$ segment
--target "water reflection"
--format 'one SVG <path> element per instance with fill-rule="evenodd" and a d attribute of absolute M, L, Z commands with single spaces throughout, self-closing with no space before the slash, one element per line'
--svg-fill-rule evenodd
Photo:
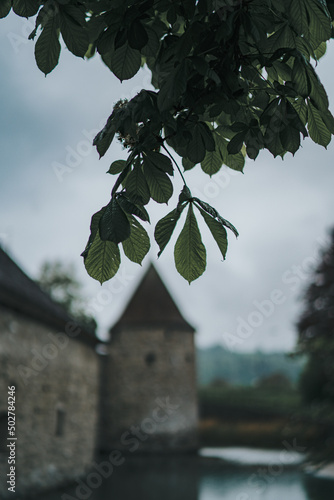
<path fill-rule="evenodd" d="M 297 470 L 285 470 L 276 475 L 268 474 L 268 467 L 238 467 L 234 465 L 226 465 L 221 460 L 189 456 L 173 458 L 161 457 L 140 457 L 128 456 L 123 464 L 115 469 L 109 478 L 105 478 L 98 486 L 87 485 L 87 478 L 73 488 L 56 492 L 47 496 L 43 495 L 43 500 L 72 500 L 76 499 L 103 500 L 249 500 L 334 500 L 334 481 L 310 477 Z"/>
<path fill-rule="evenodd" d="M 301 474 L 297 472 L 286 472 L 279 477 L 275 478 L 263 477 L 260 480 L 257 473 L 242 471 L 236 471 L 229 474 L 209 475 L 201 479 L 199 500 L 281 500 L 285 498 L 289 500 L 305 500 L 309 498 L 303 486 Z"/>

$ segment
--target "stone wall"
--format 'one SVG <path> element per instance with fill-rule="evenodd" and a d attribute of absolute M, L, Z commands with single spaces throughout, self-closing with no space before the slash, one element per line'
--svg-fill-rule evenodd
<path fill-rule="evenodd" d="M 103 375 L 105 386 L 102 428 L 103 437 L 102 446 L 106 451 L 115 448 L 130 452 L 177 451 L 196 450 L 197 409 L 194 337 L 193 332 L 159 328 L 128 328 L 112 333 L 109 356 L 103 358 Z"/>
<path fill-rule="evenodd" d="M 7 387 L 15 384 L 16 390 L 16 490 L 20 495 L 44 489 L 70 481 L 85 473 L 94 457 L 98 416 L 98 398 L 99 360 L 95 352 L 94 347 L 60 333 L 16 313 L 0 307 L 0 436 L 0 498 L 14 497 L 7 489 L 5 476 L 8 472 L 7 456 L 8 452 L 4 446 L 7 406 Z"/>

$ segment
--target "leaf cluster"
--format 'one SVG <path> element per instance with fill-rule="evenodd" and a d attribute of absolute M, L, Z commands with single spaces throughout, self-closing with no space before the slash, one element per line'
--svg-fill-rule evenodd
<path fill-rule="evenodd" d="M 242 173 L 246 157 L 255 160 L 261 150 L 267 149 L 275 156 L 283 156 L 288 152 L 295 154 L 306 136 L 326 148 L 334 131 L 334 119 L 328 108 L 328 96 L 315 71 L 316 64 L 326 51 L 326 42 L 332 37 L 333 29 L 334 2 L 321 0 L 156 0 L 17 0 L 2 2 L 0 14 L 3 18 L 11 8 L 20 16 L 36 16 L 36 26 L 29 38 L 38 37 L 35 47 L 36 64 L 47 75 L 58 63 L 61 46 L 59 37 L 74 55 L 81 57 L 99 54 L 106 66 L 121 81 L 131 79 L 144 64 L 151 70 L 153 90 L 143 90 L 131 100 L 117 102 L 104 127 L 93 140 L 100 156 L 105 156 L 115 136 L 128 151 L 128 161 L 116 160 L 111 165 L 108 173 L 117 175 L 110 202 L 93 216 L 89 241 L 83 254 L 88 272 L 102 282 L 114 275 L 120 263 L 119 244 L 130 259 L 140 264 L 149 247 L 149 237 L 138 219 L 149 222 L 145 206 L 152 199 L 158 203 L 167 203 L 173 192 L 173 175 L 175 168 L 182 177 L 185 185 L 176 208 L 158 223 L 155 233 L 161 252 L 184 208 L 188 205 L 186 220 L 175 247 L 176 268 L 189 282 L 197 278 L 205 269 L 205 249 L 201 241 L 193 209 L 199 210 L 225 257 L 227 242 L 223 236 L 224 220 L 206 209 L 202 202 L 191 197 L 182 172 L 170 155 L 169 147 L 181 157 L 184 172 L 199 164 L 205 173 L 213 176 L 224 165 Z"/>

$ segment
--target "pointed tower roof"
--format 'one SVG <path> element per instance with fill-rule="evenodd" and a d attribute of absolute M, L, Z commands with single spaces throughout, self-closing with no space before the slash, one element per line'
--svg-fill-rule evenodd
<path fill-rule="evenodd" d="M 112 332 L 125 327 L 145 327 L 166 326 L 179 329 L 186 331 L 194 332 L 194 328 L 184 319 L 159 275 L 152 263 L 151 264 L 129 301 L 119 320 L 110 330 Z"/>
<path fill-rule="evenodd" d="M 0 304 L 14 311 L 18 312 L 41 322 L 49 326 L 64 330 L 67 323 L 75 321 L 63 308 L 51 299 L 33 280 L 29 278 L 9 256 L 0 246 Z M 81 328 L 81 333 L 77 336 L 78 340 L 83 340 L 93 344 L 98 342 L 97 338 L 83 328 Z"/>

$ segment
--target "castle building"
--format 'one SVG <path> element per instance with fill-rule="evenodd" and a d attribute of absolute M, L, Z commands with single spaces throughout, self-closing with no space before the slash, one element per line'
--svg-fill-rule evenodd
<path fill-rule="evenodd" d="M 103 437 L 100 447 L 106 451 L 114 448 L 126 451 L 157 452 L 194 451 L 197 447 L 197 407 L 194 330 L 182 316 L 154 267 L 151 264 L 120 318 L 110 331 L 109 355 L 104 357 L 102 369 L 104 397 L 102 399 L 102 421 Z"/>
<path fill-rule="evenodd" d="M 197 410 L 195 368 L 194 330 L 183 318 L 153 266 L 149 268 L 117 323 L 111 328 L 111 338 L 105 349 L 106 355 L 98 355 L 98 339 L 79 325 L 15 264 L 11 258 L 0 248 L 0 498 L 14 498 L 10 480 L 15 483 L 15 492 L 19 497 L 48 490 L 72 482 L 88 474 L 100 451 L 109 453 L 119 449 L 123 452 L 188 452 L 196 449 Z"/>
<path fill-rule="evenodd" d="M 98 393 L 99 361 L 95 351 L 97 339 L 82 329 L 12 261 L 0 247 L 0 498 L 14 498 L 35 491 L 52 488 L 84 474 L 91 464 L 95 452 L 98 417 Z M 11 482 L 15 485 L 15 490 L 10 490 Z M 13 434 L 9 434 L 8 426 Z"/>

